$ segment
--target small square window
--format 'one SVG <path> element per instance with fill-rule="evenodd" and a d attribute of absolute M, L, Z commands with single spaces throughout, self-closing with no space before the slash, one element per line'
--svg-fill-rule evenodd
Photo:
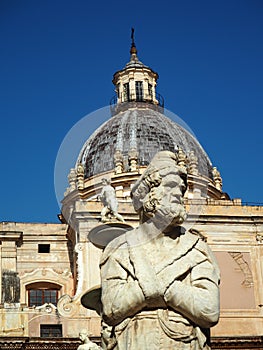
<path fill-rule="evenodd" d="M 38 253 L 50 253 L 50 244 L 38 244 Z"/>

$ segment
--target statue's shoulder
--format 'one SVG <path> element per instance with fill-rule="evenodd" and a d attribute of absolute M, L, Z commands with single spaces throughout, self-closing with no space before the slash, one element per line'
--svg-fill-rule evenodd
<path fill-rule="evenodd" d="M 187 230 L 185 236 L 185 240 L 196 250 L 206 255 L 209 255 L 211 251 L 207 243 L 206 242 L 207 240 L 205 236 L 199 231 L 195 229 L 189 229 L 191 230 Z"/>
<path fill-rule="evenodd" d="M 110 242 L 107 245 L 104 250 L 102 255 L 100 264 L 102 264 L 111 256 L 113 256 L 116 251 L 120 252 L 123 250 L 118 248 L 125 248 L 127 245 L 126 238 L 125 234 L 122 235 L 114 239 Z"/>
<path fill-rule="evenodd" d="M 218 264 L 213 252 L 209 245 L 207 243 L 207 239 L 203 234 L 196 230 L 188 230 L 190 231 L 192 235 L 198 236 L 198 239 L 195 246 L 195 249 L 201 253 L 203 255 L 213 264 L 216 270 L 218 275 L 220 275 Z"/>
<path fill-rule="evenodd" d="M 200 241 L 205 242 L 207 241 L 207 238 L 199 231 L 195 229 L 191 228 L 188 232 L 193 235 L 198 237 Z"/>

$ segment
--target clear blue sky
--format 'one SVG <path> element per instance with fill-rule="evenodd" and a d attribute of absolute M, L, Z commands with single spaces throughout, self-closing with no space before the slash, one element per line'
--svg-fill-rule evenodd
<path fill-rule="evenodd" d="M 111 81 L 113 73 L 123 67 L 129 59 L 130 37 L 130 28 L 135 26 L 135 36 L 139 59 L 159 73 L 158 91 L 164 96 L 166 108 L 180 116 L 192 129 L 214 164 L 220 171 L 223 178 L 224 189 L 233 198 L 239 198 L 251 202 L 263 202 L 262 172 L 263 78 L 263 0 L 173 0 L 132 2 L 120 0 L 111 1 L 65 0 L 0 0 L 0 101 L 1 127 L 0 147 L 1 165 L 1 194 L 0 221 L 56 222 L 59 209 L 54 190 L 54 165 L 60 144 L 71 127 L 87 114 L 107 105 L 114 92 Z"/>

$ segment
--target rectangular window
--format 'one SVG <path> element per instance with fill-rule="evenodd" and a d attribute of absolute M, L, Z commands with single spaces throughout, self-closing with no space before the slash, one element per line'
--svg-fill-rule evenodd
<path fill-rule="evenodd" d="M 129 87 L 129 83 L 125 83 L 123 86 L 123 101 L 126 102 L 130 100 L 130 94 Z"/>
<path fill-rule="evenodd" d="M 135 82 L 136 94 L 136 101 L 143 101 L 143 82 L 141 81 L 137 81 Z"/>
<path fill-rule="evenodd" d="M 55 337 L 55 338 L 62 337 L 62 325 L 53 325 L 44 324 L 40 325 L 40 337 L 46 338 L 50 338 Z"/>
<path fill-rule="evenodd" d="M 38 253 L 50 253 L 50 244 L 38 244 Z"/>
<path fill-rule="evenodd" d="M 58 297 L 58 290 L 44 289 L 30 289 L 29 292 L 29 306 L 40 306 L 46 303 L 51 303 L 56 306 L 57 305 Z"/>
<path fill-rule="evenodd" d="M 44 303 L 51 303 L 55 305 L 57 304 L 57 291 L 55 290 L 44 290 L 43 293 L 44 291 L 43 295 L 43 299 Z"/>
<path fill-rule="evenodd" d="M 29 306 L 39 306 L 43 304 L 42 301 L 42 291 L 40 290 L 30 290 L 29 293 Z"/>

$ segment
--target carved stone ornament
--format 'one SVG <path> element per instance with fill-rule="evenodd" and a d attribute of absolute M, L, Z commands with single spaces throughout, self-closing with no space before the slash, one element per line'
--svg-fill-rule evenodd
<path fill-rule="evenodd" d="M 258 233 L 256 235 L 256 239 L 258 243 L 262 244 L 263 242 L 263 232 L 262 234 Z"/>
<path fill-rule="evenodd" d="M 179 146 L 177 155 L 178 157 L 178 166 L 182 167 L 186 167 L 186 155 L 182 149 L 182 147 L 181 149 Z"/>
<path fill-rule="evenodd" d="M 85 189 L 84 188 L 84 167 L 82 163 L 78 163 L 77 168 L 77 186 L 79 190 Z"/>
<path fill-rule="evenodd" d="M 216 167 L 213 167 L 213 168 L 212 172 L 215 185 L 216 188 L 220 191 L 222 191 L 222 179 L 220 173 Z"/>
<path fill-rule="evenodd" d="M 240 252 L 229 252 L 230 256 L 235 260 L 244 276 L 244 281 L 243 279 L 242 285 L 249 288 L 253 286 L 253 278 L 251 270 L 248 264 L 245 260 L 242 253 Z"/>
<path fill-rule="evenodd" d="M 115 172 L 115 174 L 121 174 L 123 171 L 123 156 L 121 151 L 120 150 L 116 150 L 116 151 L 114 155 Z"/>
<path fill-rule="evenodd" d="M 188 170 L 189 174 L 196 175 L 198 175 L 198 159 L 193 151 L 191 151 L 188 156 Z"/>
<path fill-rule="evenodd" d="M 73 167 L 71 170 L 70 168 L 70 171 L 68 175 L 68 180 L 69 186 L 66 190 L 64 194 L 64 196 L 67 196 L 68 194 L 76 189 L 77 176 L 76 171 Z"/>
<path fill-rule="evenodd" d="M 74 303 L 73 298 L 66 294 L 67 295 L 64 295 L 58 300 L 57 307 L 59 314 L 64 317 L 71 317 L 74 315 L 75 315 L 78 310 L 78 308 L 76 304 Z"/>
<path fill-rule="evenodd" d="M 83 245 L 82 243 L 78 243 L 75 247 L 75 251 L 77 254 L 76 264 L 77 266 L 77 287 L 75 297 L 79 296 L 82 292 L 82 288 L 83 284 L 84 273 L 83 268 L 84 270 L 83 257 Z"/>
<path fill-rule="evenodd" d="M 138 166 L 137 162 L 138 158 L 138 153 L 136 149 L 134 148 L 129 151 L 129 159 L 130 171 L 133 172 L 138 170 Z"/>
<path fill-rule="evenodd" d="M 38 310 L 40 312 L 49 314 L 54 313 L 55 313 L 57 309 L 56 305 L 55 307 L 52 303 L 46 303 L 40 306 L 36 306 L 35 309 L 36 310 Z"/>

